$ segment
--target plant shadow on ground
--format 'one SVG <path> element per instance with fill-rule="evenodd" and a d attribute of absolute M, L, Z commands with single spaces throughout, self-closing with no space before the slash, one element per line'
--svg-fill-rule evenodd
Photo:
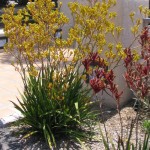
<path fill-rule="evenodd" d="M 29 131 L 30 128 L 26 126 L 22 125 L 19 125 L 19 121 L 12 123 L 3 128 L 0 128 L 0 150 L 8 149 L 11 150 L 26 150 L 24 149 L 33 150 L 38 150 L 36 149 L 43 150 L 49 150 L 49 148 L 47 144 L 44 140 L 40 134 L 35 135 L 28 138 L 23 139 L 23 136 L 26 135 L 27 131 Z M 62 137 L 61 136 L 58 142 L 57 140 L 57 146 L 56 150 L 63 149 L 65 148 L 66 149 L 76 150 L 81 149 L 80 145 L 71 141 L 67 140 L 67 138 L 63 137 L 63 134 Z M 111 109 L 111 111 L 106 111 L 106 107 L 104 110 L 103 108 L 104 115 L 103 113 L 104 120 L 105 122 L 112 117 L 117 114 L 117 111 L 115 109 Z M 126 105 L 122 108 L 129 107 L 133 108 L 134 102 L 135 101 L 131 101 Z M 100 117 L 101 119 L 101 116 Z"/>
<path fill-rule="evenodd" d="M 3 128 L 0 128 L 0 150 L 7 150 L 5 149 L 14 150 L 27 150 L 25 149 L 32 150 L 49 150 L 48 144 L 44 141 L 44 137 L 43 136 L 39 134 L 33 135 L 27 138 L 23 138 L 26 134 L 30 129 L 29 127 L 21 125 L 19 126 L 16 125 L 16 123 L 10 123 L 10 124 Z M 62 136 L 57 142 L 57 147 L 53 150 L 65 149 L 63 148 L 68 149 L 75 150 L 80 149 L 80 148 L 79 144 L 75 143 L 72 141 L 67 140 L 67 138 L 64 138 L 63 135 Z"/>
<path fill-rule="evenodd" d="M 102 122 L 104 121 L 105 122 L 110 119 L 117 114 L 118 114 L 118 112 L 116 108 L 109 108 L 108 106 L 104 105 L 105 106 L 102 105 L 101 109 L 103 110 L 100 112 L 99 118 L 101 122 L 102 121 Z M 134 109 L 135 101 L 136 100 L 132 99 L 128 101 L 125 105 L 121 107 L 120 111 L 127 107 L 130 108 Z M 100 107 L 98 103 L 95 109 L 100 111 Z M 103 121 L 102 120 L 102 116 L 101 113 L 102 111 L 103 115 Z"/>

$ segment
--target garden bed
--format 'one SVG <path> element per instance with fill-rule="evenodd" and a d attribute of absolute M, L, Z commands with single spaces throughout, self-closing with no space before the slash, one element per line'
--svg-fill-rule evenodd
<path fill-rule="evenodd" d="M 27 149 L 32 150 L 47 150 L 49 149 L 48 146 L 43 139 L 39 136 L 33 136 L 30 138 L 26 139 L 22 139 L 22 138 L 24 134 L 22 133 L 28 130 L 28 128 L 27 127 L 19 125 L 20 126 L 15 126 L 12 124 L 8 125 L 3 128 L 0 128 L 0 149 L 5 150 L 5 149 L 14 150 L 23 150 Z M 106 120 L 106 124 L 108 132 L 110 133 L 114 141 L 118 140 L 117 139 L 117 134 L 119 134 L 120 128 L 120 123 L 119 116 L 116 110 L 111 110 L 107 111 L 104 111 L 104 117 Z M 135 118 L 136 113 L 132 107 L 130 103 L 129 105 L 125 106 L 121 111 L 122 118 L 124 127 L 124 135 L 126 136 L 129 125 L 131 121 L 131 120 Z M 99 124 L 98 122 L 97 125 L 95 128 L 96 133 L 94 137 L 91 142 L 88 142 L 83 145 L 85 145 L 87 149 L 98 150 L 104 150 L 104 148 L 101 136 L 100 137 Z M 64 149 L 62 148 L 66 147 L 66 149 L 80 149 L 78 150 L 83 149 L 78 145 L 80 144 L 76 144 L 70 141 L 66 141 L 66 139 L 62 139 L 61 142 L 57 142 L 59 143 L 58 146 L 60 146 L 56 149 Z M 138 130 L 140 137 L 139 135 L 139 139 L 141 139 L 141 142 L 144 138 L 144 131 L 143 131 L 141 126 L 139 126 Z M 132 141 L 133 143 L 135 140 L 135 132 L 133 132 Z M 104 124 L 100 124 L 102 130 L 104 130 L 103 125 Z"/>

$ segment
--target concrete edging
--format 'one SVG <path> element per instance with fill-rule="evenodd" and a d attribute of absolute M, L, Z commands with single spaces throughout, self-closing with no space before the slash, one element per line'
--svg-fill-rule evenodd
<path fill-rule="evenodd" d="M 14 122 L 18 120 L 23 117 L 20 112 L 16 112 L 18 113 L 15 113 L 11 115 L 1 118 L 0 119 L 0 128 L 2 128 L 8 125 L 9 124 Z"/>

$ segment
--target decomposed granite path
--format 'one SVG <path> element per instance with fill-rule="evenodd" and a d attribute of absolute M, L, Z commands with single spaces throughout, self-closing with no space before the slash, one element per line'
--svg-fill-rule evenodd
<path fill-rule="evenodd" d="M 11 62 L 13 59 L 12 57 L 5 53 L 3 49 L 0 49 L 0 127 L 7 123 L 12 121 L 19 116 L 19 112 L 16 111 L 13 105 L 10 101 L 17 103 L 17 96 L 19 99 L 19 91 L 21 92 L 23 88 L 23 87 L 20 75 L 19 74 L 11 64 Z"/>

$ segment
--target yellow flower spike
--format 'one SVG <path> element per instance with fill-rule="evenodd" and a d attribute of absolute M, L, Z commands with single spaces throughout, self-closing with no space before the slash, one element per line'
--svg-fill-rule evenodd
<path fill-rule="evenodd" d="M 123 28 L 121 26 L 117 26 L 116 28 L 116 32 L 119 37 L 121 32 L 122 32 Z"/>
<path fill-rule="evenodd" d="M 115 0 L 108 0 L 108 4 L 110 4 L 112 6 L 116 5 L 117 1 Z"/>
<path fill-rule="evenodd" d="M 119 42 L 116 46 L 116 50 L 119 51 L 121 51 L 123 47 L 121 43 Z"/>
<path fill-rule="evenodd" d="M 85 82 L 86 80 L 86 75 L 82 75 L 81 77 Z"/>
<path fill-rule="evenodd" d="M 143 7 L 143 5 L 140 5 L 139 8 L 140 13 L 142 13 Z"/>
<path fill-rule="evenodd" d="M 130 16 L 131 21 L 134 22 L 134 20 L 135 12 L 131 12 L 129 16 Z"/>
<path fill-rule="evenodd" d="M 116 17 L 117 15 L 117 13 L 115 12 L 110 12 L 109 15 L 110 20 L 111 19 Z"/>
<path fill-rule="evenodd" d="M 124 51 L 122 49 L 120 52 L 119 50 L 118 57 L 119 55 L 122 59 L 126 58 L 126 55 Z M 118 59 L 118 58 L 117 57 L 117 59 Z"/>
<path fill-rule="evenodd" d="M 63 60 L 64 64 L 66 62 L 68 62 L 68 60 L 69 59 L 65 58 Z"/>
<path fill-rule="evenodd" d="M 126 55 L 124 51 L 122 51 L 122 59 L 125 59 L 126 57 Z"/>
<path fill-rule="evenodd" d="M 109 62 L 105 59 L 104 58 L 104 62 L 107 67 L 109 64 Z"/>
<path fill-rule="evenodd" d="M 110 58 L 114 59 L 116 55 L 114 54 L 112 50 L 110 52 Z"/>
<path fill-rule="evenodd" d="M 142 24 L 142 20 L 141 19 L 137 19 L 136 22 L 137 27 L 138 26 Z"/>
<path fill-rule="evenodd" d="M 36 70 L 34 66 L 32 66 L 29 70 L 29 74 L 32 76 L 36 77 L 38 75 L 38 71 Z"/>
<path fill-rule="evenodd" d="M 105 55 L 107 58 L 111 58 L 109 56 L 109 52 L 107 51 L 106 50 Z"/>
<path fill-rule="evenodd" d="M 92 75 L 93 70 L 90 66 L 89 69 L 86 73 L 90 75 L 91 73 Z"/>
<path fill-rule="evenodd" d="M 48 88 L 51 89 L 52 89 L 53 85 L 54 84 L 50 82 L 48 85 Z"/>
<path fill-rule="evenodd" d="M 67 91 L 69 86 L 68 83 L 65 83 L 63 87 L 63 90 L 66 91 Z"/>
<path fill-rule="evenodd" d="M 140 59 L 140 55 L 138 54 L 137 50 L 134 50 L 133 53 L 133 58 L 135 62 L 139 60 Z"/>
<path fill-rule="evenodd" d="M 147 16 L 150 16 L 150 9 L 147 14 Z"/>
<path fill-rule="evenodd" d="M 105 55 L 108 59 L 114 59 L 115 57 L 115 53 L 114 55 L 113 51 L 107 51 L 106 50 Z"/>
<path fill-rule="evenodd" d="M 101 49 L 99 49 L 97 50 L 98 54 L 101 54 L 103 50 Z"/>
<path fill-rule="evenodd" d="M 148 14 L 149 10 L 146 6 L 144 10 L 143 8 L 143 13 L 145 16 L 145 18 Z"/>
<path fill-rule="evenodd" d="M 139 27 L 140 26 L 134 25 L 135 26 L 131 27 L 131 32 L 135 35 L 138 33 Z"/>
<path fill-rule="evenodd" d="M 114 46 L 114 44 L 112 43 L 108 43 L 108 46 L 109 50 L 112 50 Z"/>
<path fill-rule="evenodd" d="M 79 3 L 74 2 L 76 3 L 70 2 L 69 1 L 68 5 L 71 10 L 73 13 L 76 12 L 77 8 L 79 7 L 78 4 Z"/>
<path fill-rule="evenodd" d="M 140 56 L 138 55 L 134 55 L 134 60 L 135 62 L 139 60 L 140 58 Z"/>
<path fill-rule="evenodd" d="M 140 5 L 139 8 L 141 14 L 143 10 L 143 5 Z"/>
<path fill-rule="evenodd" d="M 106 39 L 105 39 L 98 41 L 99 48 L 100 47 L 104 47 L 102 46 L 106 45 Z"/>

